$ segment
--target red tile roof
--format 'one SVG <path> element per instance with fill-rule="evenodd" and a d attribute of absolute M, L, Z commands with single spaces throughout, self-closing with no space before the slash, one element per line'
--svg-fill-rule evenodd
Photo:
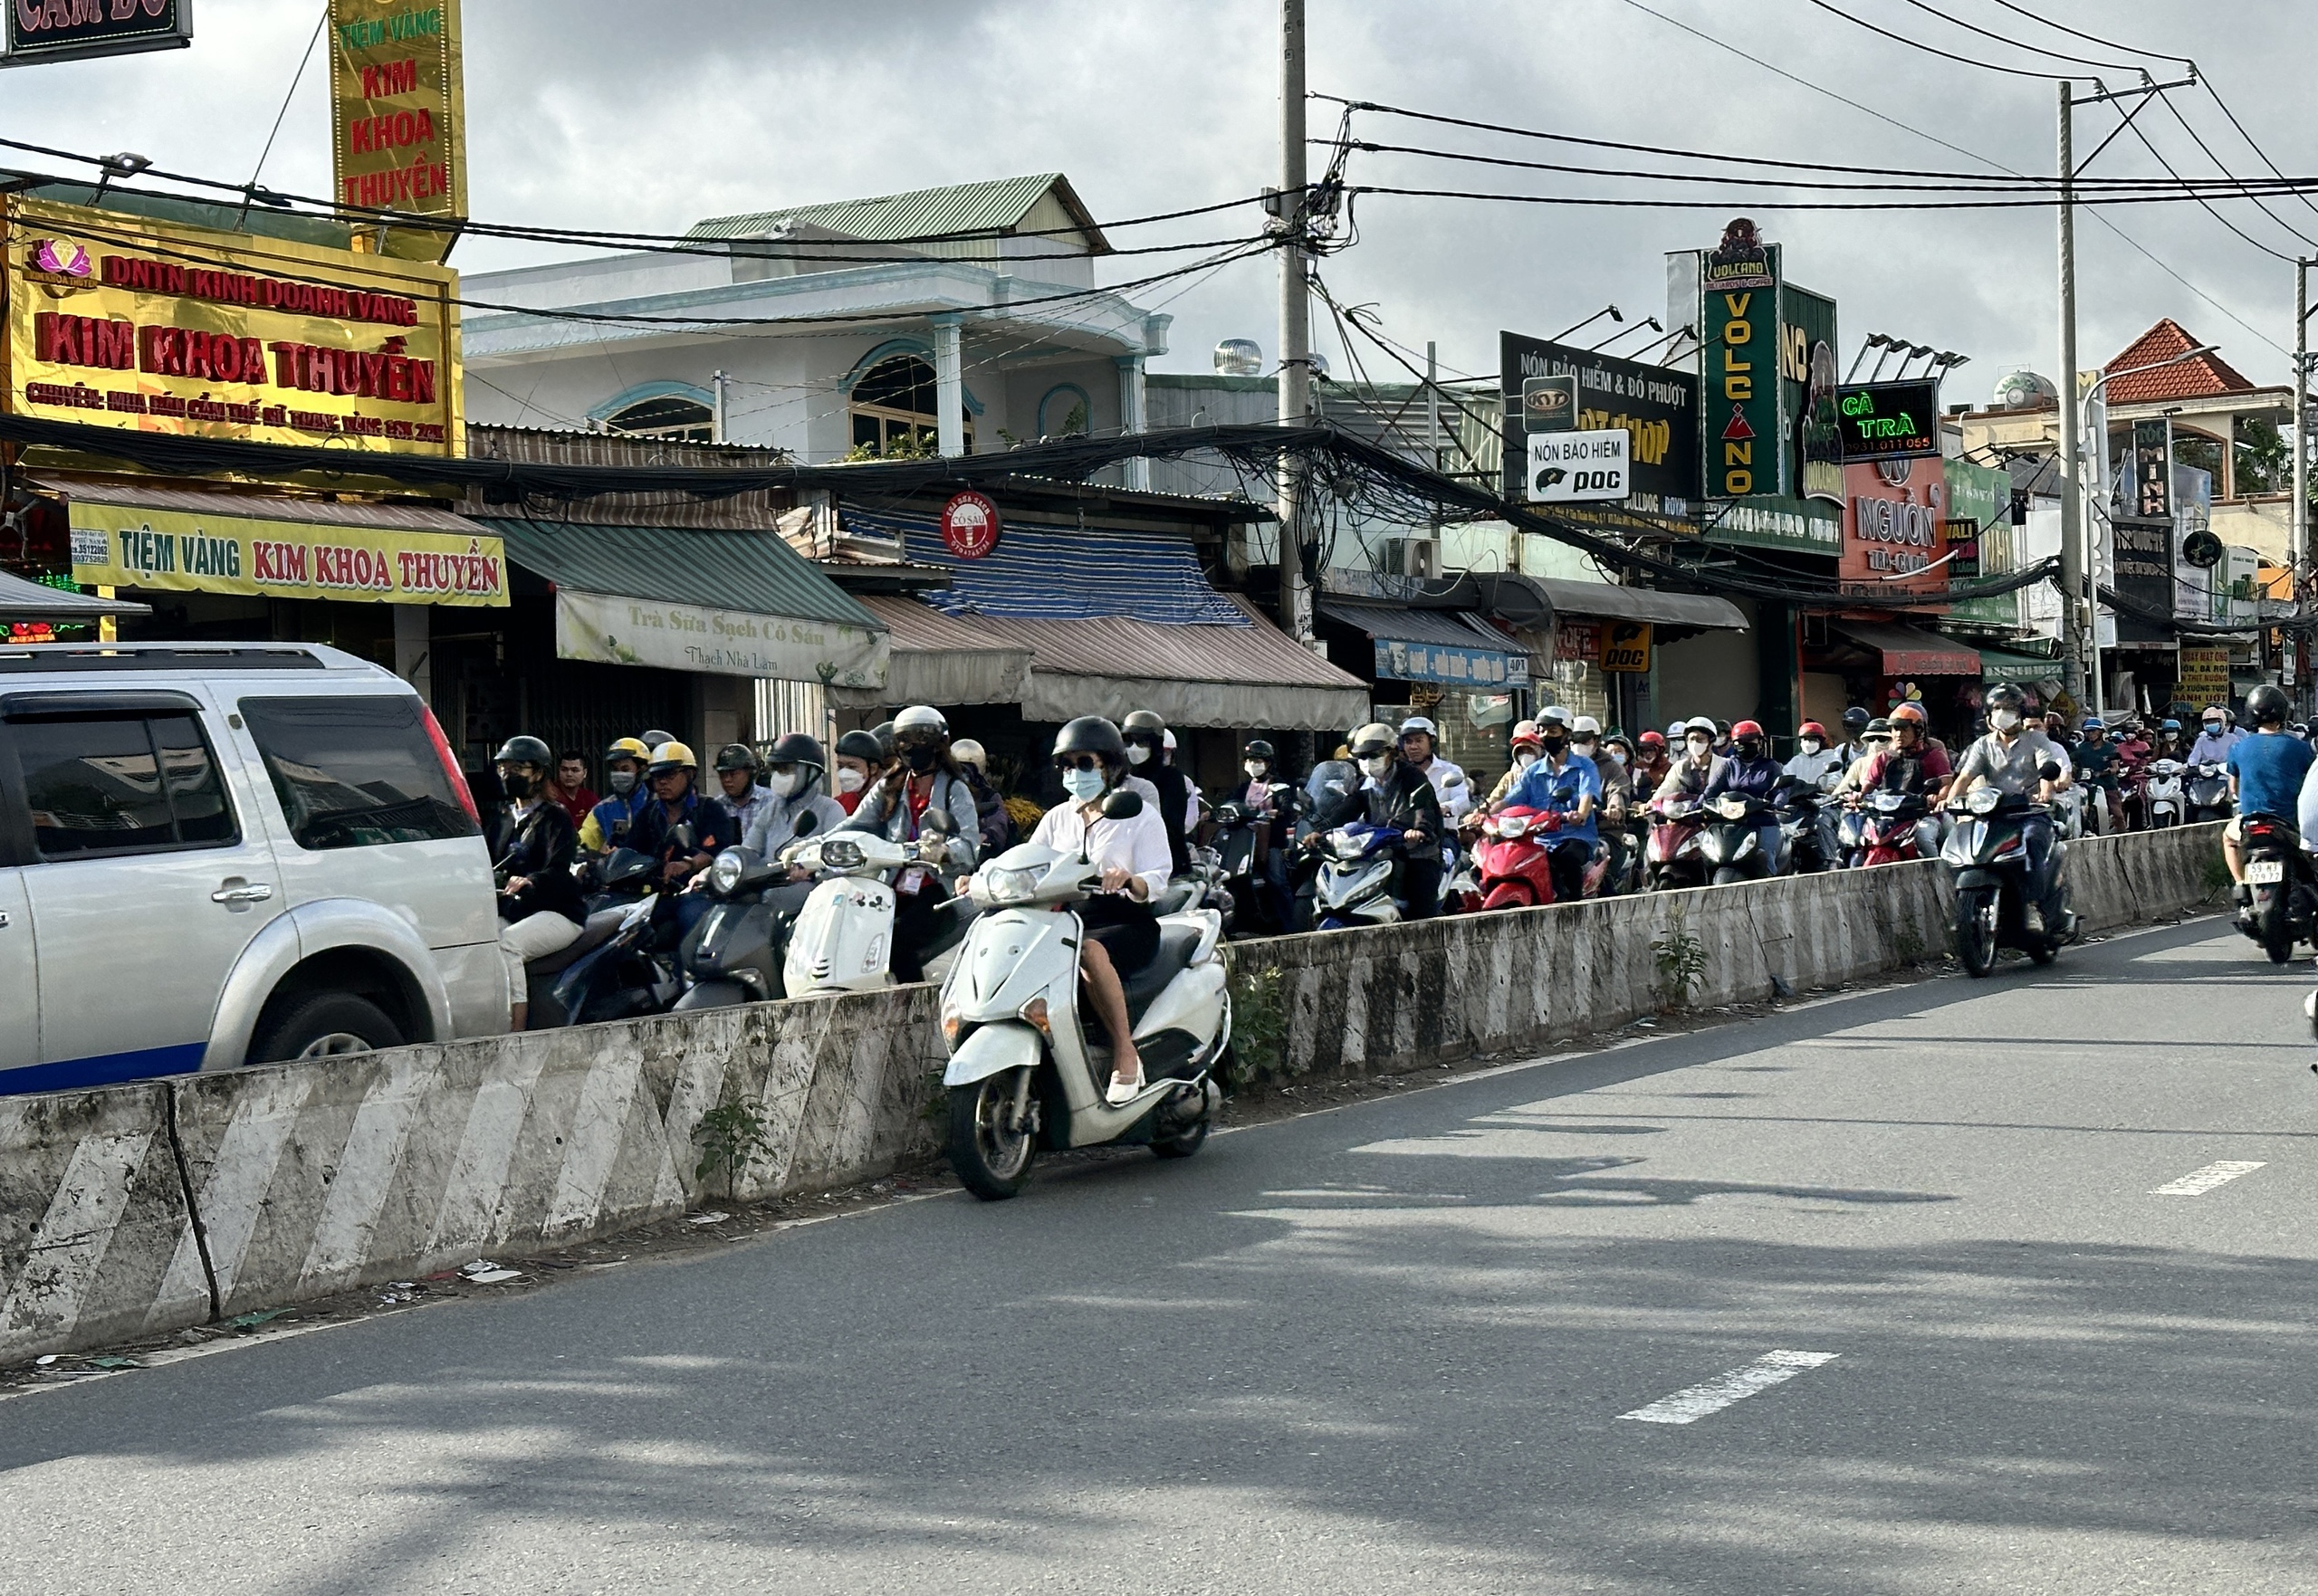
<path fill-rule="evenodd" d="M 2210 351 L 2187 359 L 2175 358 L 2199 346 L 2200 341 L 2171 319 L 2162 319 L 2107 364 L 2106 372 L 2131 371 L 2139 368 L 2156 367 L 2110 381 L 2105 391 L 2110 406 L 2160 402 L 2252 391 L 2256 386 Z M 2157 367 L 2156 363 L 2169 360 L 2174 363 Z"/>

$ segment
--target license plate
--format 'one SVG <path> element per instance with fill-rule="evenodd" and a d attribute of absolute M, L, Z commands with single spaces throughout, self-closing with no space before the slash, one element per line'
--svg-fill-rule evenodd
<path fill-rule="evenodd" d="M 2246 881 L 2251 884 L 2275 884 L 2283 881 L 2284 866 L 2283 861 L 2271 860 L 2264 861 L 2250 861 L 2246 867 Z"/>

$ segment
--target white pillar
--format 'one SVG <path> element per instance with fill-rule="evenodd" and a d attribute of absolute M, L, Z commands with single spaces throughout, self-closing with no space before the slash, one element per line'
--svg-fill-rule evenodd
<path fill-rule="evenodd" d="M 431 611 L 427 607 L 413 605 L 392 605 L 397 674 L 416 689 L 423 700 L 431 702 Z"/>
<path fill-rule="evenodd" d="M 934 316 L 935 367 L 937 384 L 937 444 L 939 454 L 948 458 L 965 454 L 962 352 L 962 316 L 953 312 Z"/>
<path fill-rule="evenodd" d="M 1121 435 L 1137 435 L 1146 430 L 1145 357 L 1141 354 L 1114 357 L 1118 374 L 1118 397 Z M 1135 491 L 1150 491 L 1150 462 L 1135 457 L 1125 462 L 1124 487 Z"/>

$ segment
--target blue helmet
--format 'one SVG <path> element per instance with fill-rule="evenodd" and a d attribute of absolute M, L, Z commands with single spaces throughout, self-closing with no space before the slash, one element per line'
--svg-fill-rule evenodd
<path fill-rule="evenodd" d="M 2102 719 L 2097 716 L 2087 716 L 2081 723 L 2080 730 L 2086 731 L 2097 730 L 2105 731 L 2106 727 Z"/>
<path fill-rule="evenodd" d="M 2161 722 L 2160 730 L 2165 731 L 2179 732 L 2182 730 L 2181 722 L 2177 719 L 2169 717 Z"/>

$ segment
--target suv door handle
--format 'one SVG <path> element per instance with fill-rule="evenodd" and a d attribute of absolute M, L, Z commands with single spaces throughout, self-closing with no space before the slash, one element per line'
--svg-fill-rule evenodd
<path fill-rule="evenodd" d="M 269 901 L 273 895 L 273 889 L 269 884 L 244 883 L 237 884 L 229 882 L 210 895 L 213 903 L 229 905 L 240 905 Z"/>

